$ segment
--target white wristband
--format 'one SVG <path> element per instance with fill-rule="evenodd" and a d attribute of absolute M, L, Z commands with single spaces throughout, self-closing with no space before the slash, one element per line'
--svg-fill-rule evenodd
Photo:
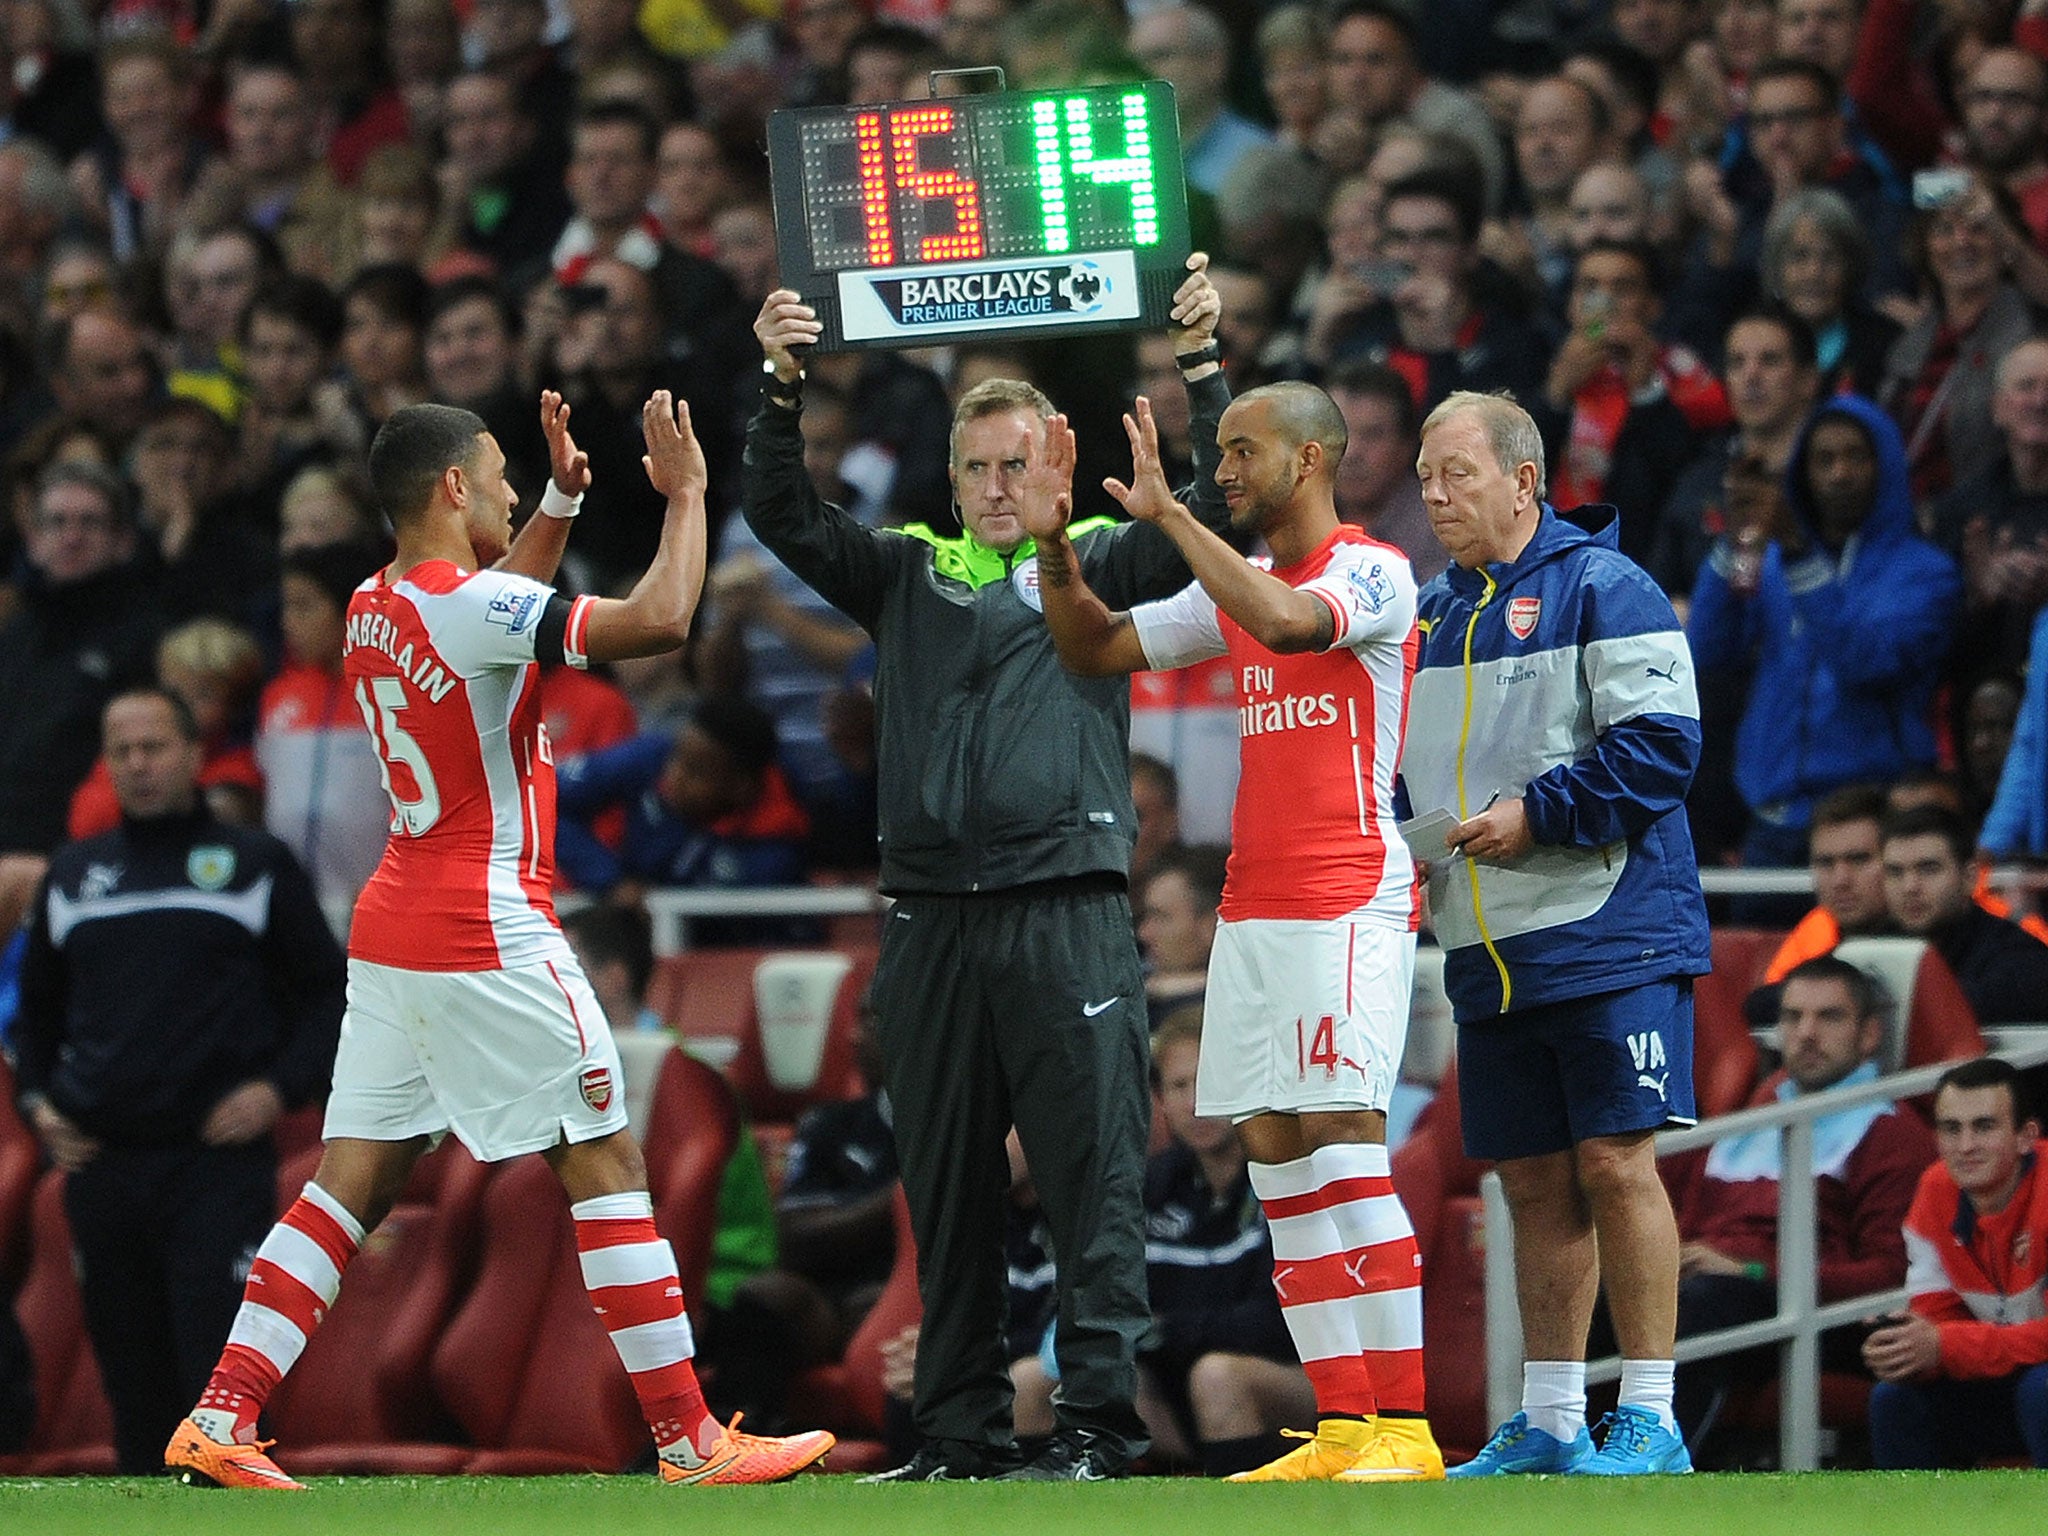
<path fill-rule="evenodd" d="M 554 518 L 565 520 L 572 519 L 579 515 L 583 495 L 579 494 L 573 498 L 564 494 L 550 477 L 547 483 L 538 509 L 541 514 Z"/>

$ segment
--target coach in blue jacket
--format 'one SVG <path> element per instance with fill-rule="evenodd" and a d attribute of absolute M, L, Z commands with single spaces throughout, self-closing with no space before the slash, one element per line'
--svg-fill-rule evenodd
<path fill-rule="evenodd" d="M 1917 533 L 1904 449 L 1896 424 L 1873 403 L 1848 395 L 1823 403 L 1806 422 L 1787 468 L 1783 509 L 1752 534 L 1754 569 L 1744 571 L 1740 545 L 1726 537 L 1717 543 L 1695 581 L 1688 636 L 1702 670 L 1755 669 L 1737 740 L 1736 782 L 1751 815 L 1745 862 L 1766 865 L 1802 865 L 1814 802 L 1853 782 L 1882 782 L 1935 761 L 1932 703 L 1958 614 L 1963 583 L 1952 561 Z"/>
<path fill-rule="evenodd" d="M 1683 803 L 1699 758 L 1700 732 L 1692 662 L 1668 598 L 1616 545 L 1616 509 L 1597 505 L 1563 516 L 1545 505 L 1541 436 L 1527 412 L 1504 396 L 1452 394 L 1425 422 L 1418 466 L 1426 509 L 1454 564 L 1420 593 L 1421 642 L 1401 773 L 1411 808 L 1459 816 L 1429 885 L 1458 1030 L 1464 1142 L 1471 1156 L 1496 1160 L 1514 1219 L 1515 1261 L 1526 1358 L 1523 1407 L 1455 1477 L 1550 1471 L 1621 1475 L 1691 1470 L 1670 1406 L 1678 1272 L 1677 1227 L 1655 1167 L 1653 1131 L 1693 1121 L 1691 978 L 1710 970 L 1705 909 Z M 1620 1405 L 1596 1454 L 1585 1424 L 1585 1350 L 1596 1291 L 1603 1277 L 1624 1359 Z"/>

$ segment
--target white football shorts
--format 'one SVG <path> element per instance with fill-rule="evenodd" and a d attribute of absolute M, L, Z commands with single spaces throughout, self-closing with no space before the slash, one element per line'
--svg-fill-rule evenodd
<path fill-rule="evenodd" d="M 627 1126 L 622 1072 L 609 1027 L 580 967 L 567 957 L 533 966 L 478 972 L 425 972 L 392 968 L 352 958 L 348 962 L 347 1001 L 323 1136 L 395 1141 L 452 1131 L 479 1161 L 492 1162 L 607 1135 Z"/>
<path fill-rule="evenodd" d="M 1405 1045 L 1416 950 L 1415 933 L 1350 921 L 1247 919 L 1219 923 L 1210 961 L 1197 1081 L 1197 1113 L 1240 1120 L 1261 1112 L 1386 1111 Z"/>

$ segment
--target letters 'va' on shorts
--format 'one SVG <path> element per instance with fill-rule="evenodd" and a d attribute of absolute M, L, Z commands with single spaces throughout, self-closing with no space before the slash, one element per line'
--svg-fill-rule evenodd
<path fill-rule="evenodd" d="M 1197 1113 L 1240 1120 L 1268 1110 L 1289 1113 L 1387 1109 L 1405 1043 L 1416 952 L 1414 932 L 1344 920 L 1246 919 L 1218 924 L 1209 967 L 1197 1085 Z"/>
<path fill-rule="evenodd" d="M 479 1161 L 494 1162 L 568 1142 L 591 1141 L 626 1127 L 625 1092 L 618 1054 L 599 1004 L 575 960 L 564 958 L 538 965 L 479 972 L 422 972 L 387 967 L 352 958 L 348 963 L 347 1002 L 323 1136 L 386 1141 L 453 1132 Z"/>
<path fill-rule="evenodd" d="M 1458 1065 L 1463 1141 L 1469 1157 L 1502 1160 L 1563 1152 L 1588 1139 L 1696 1123 L 1693 1077 L 1693 996 L 1690 978 L 1680 977 L 1536 1007 L 1458 1027 Z"/>

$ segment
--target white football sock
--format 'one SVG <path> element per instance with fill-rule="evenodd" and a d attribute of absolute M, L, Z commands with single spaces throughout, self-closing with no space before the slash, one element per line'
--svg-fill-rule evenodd
<path fill-rule="evenodd" d="M 1623 1360 L 1619 1400 L 1620 1406 L 1635 1406 L 1654 1412 L 1667 1430 L 1677 1432 L 1678 1426 L 1672 1408 L 1674 1388 L 1675 1362 L 1668 1360 Z"/>
<path fill-rule="evenodd" d="M 1575 1440 L 1586 1423 L 1586 1367 L 1584 1361 L 1529 1361 L 1524 1364 L 1523 1411 L 1532 1426 L 1567 1444 Z"/>

